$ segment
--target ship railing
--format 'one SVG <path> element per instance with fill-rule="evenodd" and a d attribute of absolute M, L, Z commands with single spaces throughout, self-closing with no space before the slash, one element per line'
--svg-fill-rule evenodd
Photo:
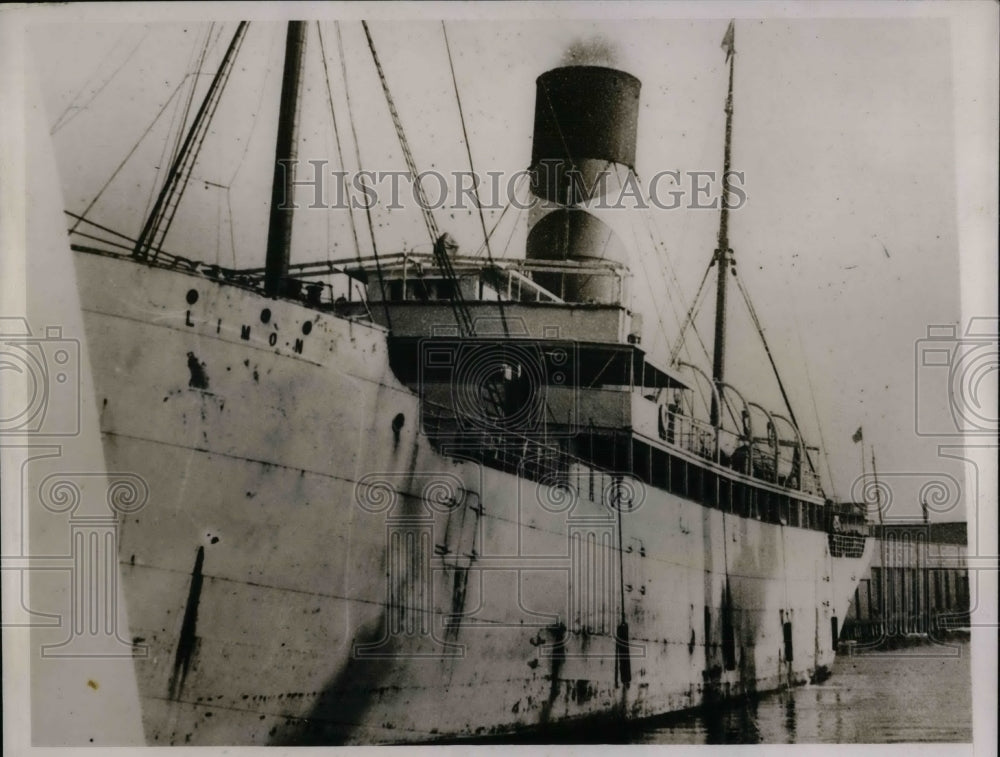
<path fill-rule="evenodd" d="M 653 438 L 632 435 L 632 453 L 625 471 L 599 464 L 595 459 L 572 454 L 564 446 L 565 440 L 530 436 L 474 423 L 456 416 L 455 409 L 424 400 L 421 404 L 421 431 L 442 454 L 478 462 L 544 485 L 567 488 L 578 496 L 597 501 L 606 500 L 624 476 L 686 496 L 692 495 L 704 505 L 767 522 L 825 531 L 830 537 L 831 554 L 842 556 L 859 556 L 865 548 L 864 534 L 845 534 L 837 528 L 834 509 L 811 498 L 798 496 L 783 483 L 762 483 L 758 488 L 748 481 L 734 480 L 724 484 L 725 476 L 714 474 L 708 468 L 694 479 L 694 489 L 689 488 L 689 467 L 682 467 L 679 479 L 674 476 L 674 465 L 691 466 L 697 463 L 669 453 L 670 447 L 679 448 L 680 444 L 661 446 L 669 456 L 670 471 L 660 468 L 654 471 L 652 452 L 644 463 L 634 458 L 635 449 L 653 449 Z M 704 433 L 704 428 L 691 431 L 682 429 L 679 433 L 690 439 L 690 434 Z M 700 489 L 703 481 L 710 481 L 711 490 Z M 703 452 L 702 439 L 697 438 L 696 449 Z M 711 461 L 710 455 L 697 455 Z"/>
<path fill-rule="evenodd" d="M 427 424 L 423 430 L 442 453 L 479 462 L 543 485 L 562 489 L 572 497 L 577 497 L 612 507 L 621 495 L 635 496 L 633 488 L 628 485 L 622 486 L 623 477 L 635 479 L 634 475 L 623 471 L 603 470 L 593 462 L 571 454 L 556 443 L 546 442 L 513 433 L 504 433 L 456 431 L 453 420 L 439 407 L 424 415 Z"/>
<path fill-rule="evenodd" d="M 134 258 L 132 247 L 112 240 L 103 239 L 74 230 L 72 237 L 80 239 L 93 239 L 101 243 L 100 247 L 78 243 L 71 244 L 71 248 L 76 251 L 115 257 L 137 259 L 144 264 L 152 267 L 205 277 L 228 285 L 259 292 L 264 291 L 264 280 L 263 269 L 235 269 L 194 259 L 157 249 L 142 258 Z M 286 299 L 297 301 L 311 308 L 336 313 L 366 299 L 365 294 L 346 271 L 324 263 L 324 271 L 315 270 L 304 276 L 287 276 L 282 279 L 281 296 Z M 326 281 L 310 277 L 325 275 Z M 361 312 L 368 312 L 366 307 Z"/>
<path fill-rule="evenodd" d="M 859 558 L 863 556 L 867 537 L 863 534 L 849 533 L 839 533 L 833 532 L 828 534 L 830 554 L 834 557 L 838 557 Z"/>
<path fill-rule="evenodd" d="M 566 482 L 568 472 L 574 464 L 591 465 L 584 460 L 569 453 L 557 442 L 542 433 L 535 437 L 502 428 L 498 425 L 487 423 L 485 418 L 459 418 L 454 409 L 424 399 L 421 403 L 421 419 L 423 432 L 438 446 L 460 456 L 473 458 L 510 472 L 517 472 L 531 479 L 557 483 Z M 715 445 L 716 429 L 706 422 L 678 413 L 665 441 L 668 448 L 672 446 L 702 459 L 720 464 L 769 484 L 811 495 L 820 494 L 817 477 L 799 465 L 800 484 L 793 470 L 785 471 L 764 465 L 762 459 L 773 463 L 774 457 L 758 458 L 751 473 L 747 468 L 747 461 L 727 451 L 728 447 L 746 442 L 739 435 L 727 431 L 730 440 L 722 439 L 719 446 Z"/>
<path fill-rule="evenodd" d="M 595 290 L 600 283 L 608 282 L 607 293 L 601 304 L 620 304 L 627 299 L 628 268 L 614 261 L 510 260 L 489 262 L 480 256 L 465 256 L 451 257 L 455 276 L 469 288 L 462 294 L 469 300 L 495 301 L 497 295 L 510 302 L 566 304 L 568 294 L 584 284 Z M 375 278 L 380 267 L 388 301 L 425 300 L 429 291 L 433 295 L 434 283 L 445 278 L 430 252 L 406 251 L 373 258 L 345 258 L 322 263 L 293 264 L 289 269 L 303 275 L 327 266 L 338 266 L 355 277 L 369 282 L 368 295 L 372 302 L 383 300 L 382 287 Z M 544 286 L 536 278 L 544 280 Z"/>
<path fill-rule="evenodd" d="M 818 474 L 810 469 L 800 453 L 798 462 L 794 451 L 777 444 L 764 444 L 750 440 L 747 436 L 725 428 L 719 428 L 706 421 L 691 416 L 677 409 L 664 408 L 661 413 L 658 435 L 668 444 L 707 460 L 729 467 L 737 471 L 766 482 L 811 494 L 821 494 L 821 482 Z"/>
<path fill-rule="evenodd" d="M 573 292 L 585 287 L 594 291 L 601 290 L 604 283 L 609 285 L 606 292 L 600 299 L 592 302 L 603 304 L 619 304 L 627 301 L 627 286 L 630 274 L 627 268 L 612 261 L 591 262 L 551 260 L 532 260 L 524 259 L 512 262 L 510 271 L 521 273 L 521 280 L 530 280 L 537 288 L 536 277 L 544 281 L 549 290 L 558 297 L 560 301 L 569 301 Z M 508 299 L 513 299 L 512 294 L 508 288 Z"/>

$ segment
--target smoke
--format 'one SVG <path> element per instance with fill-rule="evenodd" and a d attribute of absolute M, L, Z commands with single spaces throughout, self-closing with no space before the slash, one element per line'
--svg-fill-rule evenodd
<path fill-rule="evenodd" d="M 618 53 L 615 45 L 606 38 L 600 35 L 596 35 L 586 38 L 576 39 L 569 45 L 564 53 L 560 62 L 560 66 L 589 65 L 615 67 L 618 62 Z"/>

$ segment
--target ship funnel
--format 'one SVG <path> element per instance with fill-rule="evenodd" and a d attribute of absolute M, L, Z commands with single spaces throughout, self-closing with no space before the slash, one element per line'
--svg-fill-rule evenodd
<path fill-rule="evenodd" d="M 578 205 L 598 199 L 610 190 L 619 190 L 626 175 L 634 169 L 639 103 L 640 81 L 629 73 L 603 66 L 574 65 L 556 68 L 541 75 L 537 82 L 531 173 L 531 191 L 546 204 L 531 215 L 525 255 L 530 260 L 586 260 L 604 259 L 627 264 L 626 251 L 609 225 Z M 581 277 L 575 282 L 562 285 L 561 293 L 568 302 L 609 302 L 612 295 L 611 281 Z M 539 273 L 535 278 L 543 286 L 554 289 L 556 276 Z"/>

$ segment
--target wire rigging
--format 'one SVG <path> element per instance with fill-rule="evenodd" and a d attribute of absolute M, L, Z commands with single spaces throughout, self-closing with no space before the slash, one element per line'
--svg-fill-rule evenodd
<path fill-rule="evenodd" d="M 80 214 L 68 232 L 73 233 L 99 200 L 103 194 L 114 180 L 150 132 L 180 90 L 185 80 L 182 79 L 152 120 L 132 147 L 84 210 Z"/>
<path fill-rule="evenodd" d="M 342 145 L 334 103 L 321 24 L 318 20 L 316 24 L 327 90 L 328 101 L 334 130 L 337 154 L 341 170 L 346 174 L 347 169 L 343 154 Z M 357 258 L 360 264 L 362 258 L 360 242 L 350 196 L 349 183 L 345 181 L 345 198 L 350 225 Z"/>
<path fill-rule="evenodd" d="M 171 149 L 171 141 L 168 136 L 173 134 L 179 113 L 183 114 L 182 119 L 177 127 L 177 139 L 182 134 L 187 117 L 187 109 L 181 107 L 179 102 L 178 108 L 174 110 L 167 131 L 168 138 L 164 142 L 159 159 L 155 167 L 155 174 L 149 188 L 148 196 L 141 215 L 142 218 L 147 218 L 157 195 L 157 188 L 161 167 L 171 165 L 173 158 L 168 159 L 168 153 Z M 192 92 L 196 86 L 201 70 L 193 65 L 198 56 L 200 34 L 198 39 L 194 40 L 185 69 L 186 73 L 182 80 L 182 84 L 190 79 L 192 83 Z M 189 94 L 188 99 L 193 95 Z"/>
<path fill-rule="evenodd" d="M 517 198 L 517 194 L 520 189 L 527 174 L 523 172 L 518 176 L 511 193 L 511 197 L 507 202 L 493 226 L 487 235 L 488 239 L 492 240 L 495 235 L 498 228 L 507 212 L 514 204 L 514 202 Z M 474 254 L 477 255 L 485 249 L 485 243 L 478 248 Z M 506 253 L 506 248 L 501 255 L 501 260 Z"/>
<path fill-rule="evenodd" d="M 244 38 L 249 22 L 240 22 L 205 98 L 202 103 L 151 213 L 145 224 L 133 254 L 139 258 L 146 258 L 152 250 L 155 257 L 172 224 L 207 133 L 209 126 L 233 67 L 233 62 Z"/>
<path fill-rule="evenodd" d="M 831 491 L 834 501 L 838 499 L 835 486 L 832 468 L 827 447 L 825 443 L 816 397 L 808 365 L 808 361 L 804 360 L 806 376 L 820 440 L 820 445 L 823 452 L 823 458 L 826 465 L 828 479 L 831 487 Z M 800 348 L 804 356 L 805 351 L 800 329 L 798 327 L 798 320 L 796 320 L 796 330 L 799 342 Z"/>
<path fill-rule="evenodd" d="M 379 77 L 383 92 L 396 132 L 407 168 L 411 176 L 430 238 L 432 244 L 436 243 L 440 235 L 438 227 L 430 208 L 419 175 L 414 158 L 405 135 L 400 117 L 394 103 L 385 74 L 378 56 L 367 22 L 363 20 L 362 24 L 373 60 Z"/>
<path fill-rule="evenodd" d="M 656 293 L 652 289 L 652 280 L 643 255 L 639 255 L 639 259 L 653 298 L 653 305 L 660 328 L 658 333 L 665 334 L 666 330 L 663 316 Z M 647 231 L 653 248 L 652 252 L 656 254 L 656 241 L 648 214 L 649 199 L 640 195 L 639 199 L 646 210 Z M 704 284 L 707 279 L 707 269 L 701 286 L 690 311 L 689 316 L 697 309 L 697 303 L 702 293 Z M 695 327 L 694 331 L 705 355 L 709 355 L 706 345 Z M 700 384 L 696 384 L 700 396 L 703 402 L 709 407 L 708 398 Z M 681 322 L 672 297 L 668 297 L 675 320 Z M 669 289 L 669 282 L 664 278 L 662 268 L 657 267 L 657 271 L 666 288 Z M 637 249 L 639 246 L 638 233 L 634 224 L 631 226 Z M 680 286 L 675 273 L 670 265 L 671 271 L 676 286 L 680 291 Z M 734 423 L 736 424 L 735 416 L 727 399 L 726 403 Z M 632 170 L 632 174 L 636 179 L 637 185 L 641 187 L 641 182 L 637 173 Z M 675 351 L 671 355 L 670 366 L 675 363 L 677 355 Z M 679 291 L 677 299 L 683 299 L 683 293 Z M 683 341 L 679 339 L 678 348 L 683 345 Z M 620 188 L 624 191 L 624 186 L 619 182 Z M 670 266 L 669 257 L 666 261 Z"/>
<path fill-rule="evenodd" d="M 681 321 L 679 314 L 675 306 L 674 296 L 680 301 L 684 301 L 684 291 L 680 284 L 666 247 L 661 241 L 659 246 L 663 249 L 663 261 L 671 275 L 669 280 L 663 276 L 663 266 L 657 266 L 656 270 L 668 291 L 672 280 L 676 294 L 667 298 L 675 321 L 680 325 Z M 652 251 L 655 257 L 657 249 L 657 242 L 649 206 L 651 202 L 650 197 L 640 195 L 641 204 L 645 211 L 643 215 L 652 246 Z M 655 292 L 651 291 L 660 326 L 660 332 L 665 338 L 666 330 L 665 324 L 661 314 Z M 709 354 L 700 334 L 695 327 L 695 333 L 706 355 Z M 680 349 L 671 352 L 669 364 L 673 364 Z M 638 174 L 633 171 L 637 185 L 641 190 L 642 182 Z M 652 286 L 651 280 L 647 273 L 647 284 Z M 695 299 L 697 302 L 698 294 Z"/>
<path fill-rule="evenodd" d="M 791 406 L 787 393 L 778 371 L 777 366 L 765 336 L 764 331 L 752 303 L 748 292 L 740 276 L 735 276 L 737 284 L 746 305 L 752 321 L 761 339 L 766 354 L 777 382 L 779 390 L 792 423 L 798 429 L 799 425 Z M 807 447 L 804 452 L 811 471 L 816 472 Z"/>
<path fill-rule="evenodd" d="M 362 21 L 368 44 L 381 84 L 386 101 L 413 185 L 433 247 L 433 254 L 436 264 L 450 286 L 448 296 L 459 330 L 466 336 L 475 335 L 474 323 L 450 257 L 456 246 L 448 235 L 441 235 L 423 189 L 422 182 L 399 115 L 396 108 L 367 23 Z"/>
<path fill-rule="evenodd" d="M 212 33 L 215 23 L 209 25 L 205 35 L 205 39 L 199 59 L 192 72 L 192 84 L 183 111 L 175 141 L 170 156 L 170 165 L 174 164 L 182 147 L 184 136 L 184 129 L 188 121 L 198 83 L 198 76 L 203 69 L 205 60 L 208 52 Z"/>
<path fill-rule="evenodd" d="M 359 172 L 361 172 L 363 165 L 353 112 L 351 105 L 350 88 L 347 72 L 347 68 L 342 35 L 339 20 L 335 25 L 338 40 L 339 54 L 343 78 L 345 85 L 345 95 L 355 152 L 355 156 Z M 365 202 L 364 205 L 380 289 L 387 327 L 391 330 L 392 326 L 391 317 L 387 299 L 384 279 L 379 256 L 369 202 Z"/>
<path fill-rule="evenodd" d="M 705 286 L 714 263 L 710 262 L 706 269 L 693 301 L 688 311 L 675 344 L 671 349 L 669 360 L 669 364 L 673 365 L 679 356 L 680 351 L 685 345 L 685 338 L 687 329 L 693 325 L 695 315 L 699 308 L 705 290 Z M 708 352 L 707 349 L 699 334 L 698 338 L 707 356 Z M 693 329 L 697 335 L 697 329 Z"/>
<path fill-rule="evenodd" d="M 272 62 L 273 58 L 273 50 L 277 42 L 279 35 L 272 35 L 271 47 L 267 56 L 268 63 L 260 88 L 257 104 L 253 113 L 253 119 L 249 133 L 247 134 L 246 141 L 237 166 L 227 185 L 232 186 L 236 180 L 244 165 L 258 123 L 264 96 L 267 90 L 267 82 L 269 81 L 273 68 Z"/>
<path fill-rule="evenodd" d="M 496 271 L 496 267 L 491 250 L 489 234 L 487 233 L 485 217 L 480 199 L 478 185 L 478 178 L 474 167 L 471 149 L 471 145 L 467 132 L 465 119 L 462 107 L 458 84 L 445 23 L 442 19 L 442 30 L 462 129 L 462 133 L 473 181 L 475 199 L 484 239 L 484 243 L 490 268 Z M 510 334 L 501 293 L 498 288 L 497 293 L 498 308 L 505 337 L 509 338 Z"/>
<path fill-rule="evenodd" d="M 663 251 L 663 263 L 670 275 L 669 279 L 664 278 L 664 282 L 668 287 L 672 282 L 679 298 L 683 299 L 684 290 L 680 283 L 668 249 L 661 239 L 657 240 L 658 232 L 650 208 L 652 201 L 650 195 L 641 196 L 643 213 L 654 254 L 658 245 Z M 643 184 L 638 172 L 634 172 L 640 192 Z M 663 279 L 663 267 L 657 270 Z"/>
<path fill-rule="evenodd" d="M 457 104 L 468 161 L 473 178 L 473 186 L 478 214 L 481 224 L 487 256 L 492 265 L 493 261 L 486 225 L 485 217 L 480 199 L 478 186 L 479 186 L 478 178 L 474 167 L 470 141 L 468 137 L 458 84 L 445 22 L 442 20 L 442 30 Z"/>
<path fill-rule="evenodd" d="M 517 214 L 512 225 L 511 230 L 504 248 L 501 254 L 502 259 L 506 257 L 508 251 L 518 226 L 519 221 L 524 217 L 523 214 Z M 515 200 L 518 189 L 523 186 L 523 182 L 519 181 L 513 192 Z M 502 216 L 497 223 L 498 226 Z"/>
<path fill-rule="evenodd" d="M 51 128 L 50 135 L 54 135 L 68 124 L 88 107 L 114 79 L 117 75 L 129 62 L 138 50 L 149 33 L 150 29 L 147 25 L 143 34 L 124 59 L 109 76 L 91 95 L 86 101 L 79 105 L 74 104 L 90 82 L 103 65 L 103 60 L 81 89 L 73 98 Z M 104 60 L 107 60 L 118 46 L 117 42 Z"/>
<path fill-rule="evenodd" d="M 114 44 L 108 50 L 70 99 L 64 108 L 52 123 L 50 130 L 50 135 L 54 135 L 61 127 L 61 123 L 71 111 L 76 109 L 76 102 L 97 78 L 99 73 L 105 65 L 115 54 L 128 34 L 127 28 L 119 35 Z"/>

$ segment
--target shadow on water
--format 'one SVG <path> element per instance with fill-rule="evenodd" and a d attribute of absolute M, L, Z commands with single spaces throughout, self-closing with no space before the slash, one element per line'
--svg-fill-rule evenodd
<path fill-rule="evenodd" d="M 717 705 L 710 708 L 704 708 L 697 716 L 697 720 L 704 729 L 706 744 L 756 744 L 762 742 L 758 718 L 758 699 L 748 698 L 726 705 Z"/>
<path fill-rule="evenodd" d="M 784 723 L 786 732 L 789 734 L 789 740 L 793 743 L 796 739 L 796 700 L 794 696 L 787 696 L 785 703 L 785 718 Z"/>
<path fill-rule="evenodd" d="M 758 697 L 748 698 L 635 720 L 625 720 L 619 715 L 549 725 L 525 732 L 468 739 L 445 740 L 437 743 L 448 744 L 510 744 L 533 745 L 609 744 L 668 743 L 674 739 L 649 738 L 649 734 L 672 734 L 678 736 L 677 743 L 726 744 L 755 744 L 763 741 L 758 721 Z M 794 718 L 794 704 L 792 704 L 790 717 Z"/>

